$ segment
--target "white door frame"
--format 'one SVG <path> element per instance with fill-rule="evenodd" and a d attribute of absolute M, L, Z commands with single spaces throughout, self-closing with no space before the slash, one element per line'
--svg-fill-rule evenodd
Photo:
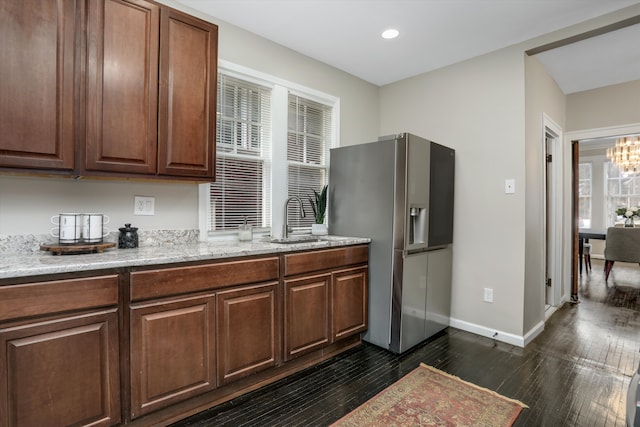
<path fill-rule="evenodd" d="M 572 245 L 573 237 L 573 231 L 571 227 L 572 197 L 571 168 L 571 156 L 566 154 L 571 152 L 572 141 L 577 141 L 598 138 L 614 137 L 619 135 L 640 134 L 640 123 L 631 124 L 566 132 L 564 136 L 563 152 L 565 156 L 563 163 L 566 172 L 564 176 L 564 186 L 565 192 L 562 202 L 567 208 L 566 212 L 570 213 L 564 219 L 563 245 L 564 245 L 562 266 L 564 266 L 563 281 L 564 285 L 562 291 L 565 298 L 571 294 L 571 272 L 573 261 Z"/>
<path fill-rule="evenodd" d="M 550 182 L 546 183 L 546 174 L 543 169 L 544 184 L 543 189 L 543 210 L 545 214 L 543 218 L 543 232 L 547 230 L 551 240 L 547 242 L 547 235 L 543 236 L 545 242 L 542 246 L 544 264 L 549 263 L 548 270 L 551 281 L 551 289 L 548 302 L 552 307 L 559 307 L 562 302 L 562 265 L 561 261 L 562 245 L 563 191 L 563 169 L 564 159 L 562 146 L 563 136 L 562 128 L 543 112 L 543 130 L 542 135 L 543 157 L 546 153 L 546 136 L 551 135 L 550 153 L 553 159 L 550 165 Z M 547 201 L 545 191 L 549 191 L 548 199 L 550 199 L 549 224 L 546 219 Z M 543 166 L 546 170 L 546 158 L 543 159 Z M 547 289 L 542 297 L 546 300 Z M 548 246 L 550 254 L 547 253 Z M 546 271 L 544 277 L 546 281 Z"/>

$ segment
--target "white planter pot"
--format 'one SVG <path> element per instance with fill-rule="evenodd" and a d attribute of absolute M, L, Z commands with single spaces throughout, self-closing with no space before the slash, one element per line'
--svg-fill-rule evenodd
<path fill-rule="evenodd" d="M 312 235 L 327 235 L 328 233 L 327 225 L 323 224 L 312 224 Z"/>

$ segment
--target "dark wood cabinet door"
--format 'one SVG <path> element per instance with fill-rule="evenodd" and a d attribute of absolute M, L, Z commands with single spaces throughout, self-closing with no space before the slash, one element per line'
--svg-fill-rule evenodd
<path fill-rule="evenodd" d="M 211 295 L 183 299 L 170 302 L 160 302 L 132 307 L 130 319 L 131 325 L 131 417 L 134 418 L 215 388 L 215 343 L 214 339 L 215 309 L 215 298 Z"/>
<path fill-rule="evenodd" d="M 330 292 L 331 274 L 325 274 L 291 280 L 285 280 L 284 329 L 285 359 L 289 360 L 298 356 L 321 348 L 329 344 L 331 337 L 329 317 L 330 313 Z"/>
<path fill-rule="evenodd" d="M 158 151 L 158 174 L 167 175 L 208 178 L 213 179 L 215 160 L 216 93 L 217 85 L 217 26 L 163 7 L 161 19 L 160 88 Z"/>
<path fill-rule="evenodd" d="M 0 328 L 0 426 L 60 426 L 79 425 L 108 426 L 120 423 L 120 406 L 118 320 L 115 308 L 111 310 L 49 321 L 42 321 L 21 326 Z"/>
<path fill-rule="evenodd" d="M 218 354 L 217 358 L 218 366 L 218 384 L 222 385 L 275 365 L 280 362 L 280 333 L 279 310 L 277 304 L 277 283 L 272 283 L 263 285 L 247 286 L 217 293 L 217 334 Z"/>
<path fill-rule="evenodd" d="M 12 167 L 49 170 L 72 170 L 74 166 L 74 63 L 76 30 L 79 26 L 76 21 L 76 2 L 72 0 L 1 0 L 0 5 L 0 167 Z"/>
<path fill-rule="evenodd" d="M 368 280 L 368 269 L 366 267 L 338 271 L 333 274 L 332 285 L 332 305 L 333 309 L 332 318 L 332 336 L 334 341 L 366 330 L 368 326 L 367 322 L 368 316 L 367 308 L 368 306 L 367 296 Z"/>
<path fill-rule="evenodd" d="M 157 162 L 157 111 L 159 28 L 160 12 L 158 6 L 142 0 L 92 0 L 88 2 L 86 89 L 86 140 L 84 170 L 144 174 L 155 174 Z"/>

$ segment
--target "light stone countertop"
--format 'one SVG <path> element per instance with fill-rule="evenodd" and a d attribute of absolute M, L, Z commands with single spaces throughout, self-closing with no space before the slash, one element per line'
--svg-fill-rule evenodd
<path fill-rule="evenodd" d="M 55 255 L 44 251 L 34 254 L 2 254 L 0 261 L 0 279 L 6 279 L 29 276 L 97 270 L 116 268 L 211 260 L 243 256 L 260 255 L 305 250 L 328 248 L 368 243 L 372 240 L 368 238 L 333 236 L 320 236 L 321 240 L 313 242 L 289 243 L 285 244 L 268 242 L 263 240 L 256 240 L 248 242 L 227 241 L 165 246 L 145 247 L 134 249 L 124 249 L 110 248 L 101 253 L 70 255 Z"/>

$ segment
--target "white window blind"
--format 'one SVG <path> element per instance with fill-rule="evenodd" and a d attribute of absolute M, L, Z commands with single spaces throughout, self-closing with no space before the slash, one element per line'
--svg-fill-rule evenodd
<path fill-rule="evenodd" d="M 592 218 L 592 163 L 579 163 L 578 173 L 579 183 L 578 207 L 579 213 L 579 228 L 591 228 Z"/>
<path fill-rule="evenodd" d="M 287 149 L 288 171 L 288 197 L 297 196 L 303 201 L 307 215 L 303 219 L 296 203 L 289 203 L 289 224 L 294 227 L 309 227 L 315 222 L 308 198 L 313 196 L 313 190 L 320 192 L 322 188 L 328 181 L 328 168 L 329 150 L 331 146 L 332 124 L 332 107 L 327 105 L 289 93 L 288 102 L 288 126 Z"/>
<path fill-rule="evenodd" d="M 235 230 L 247 218 L 248 223 L 259 228 L 271 226 L 270 190 L 271 160 L 271 89 L 266 87 L 220 73 L 218 80 L 216 182 L 211 184 L 211 210 L 209 231 Z"/>

